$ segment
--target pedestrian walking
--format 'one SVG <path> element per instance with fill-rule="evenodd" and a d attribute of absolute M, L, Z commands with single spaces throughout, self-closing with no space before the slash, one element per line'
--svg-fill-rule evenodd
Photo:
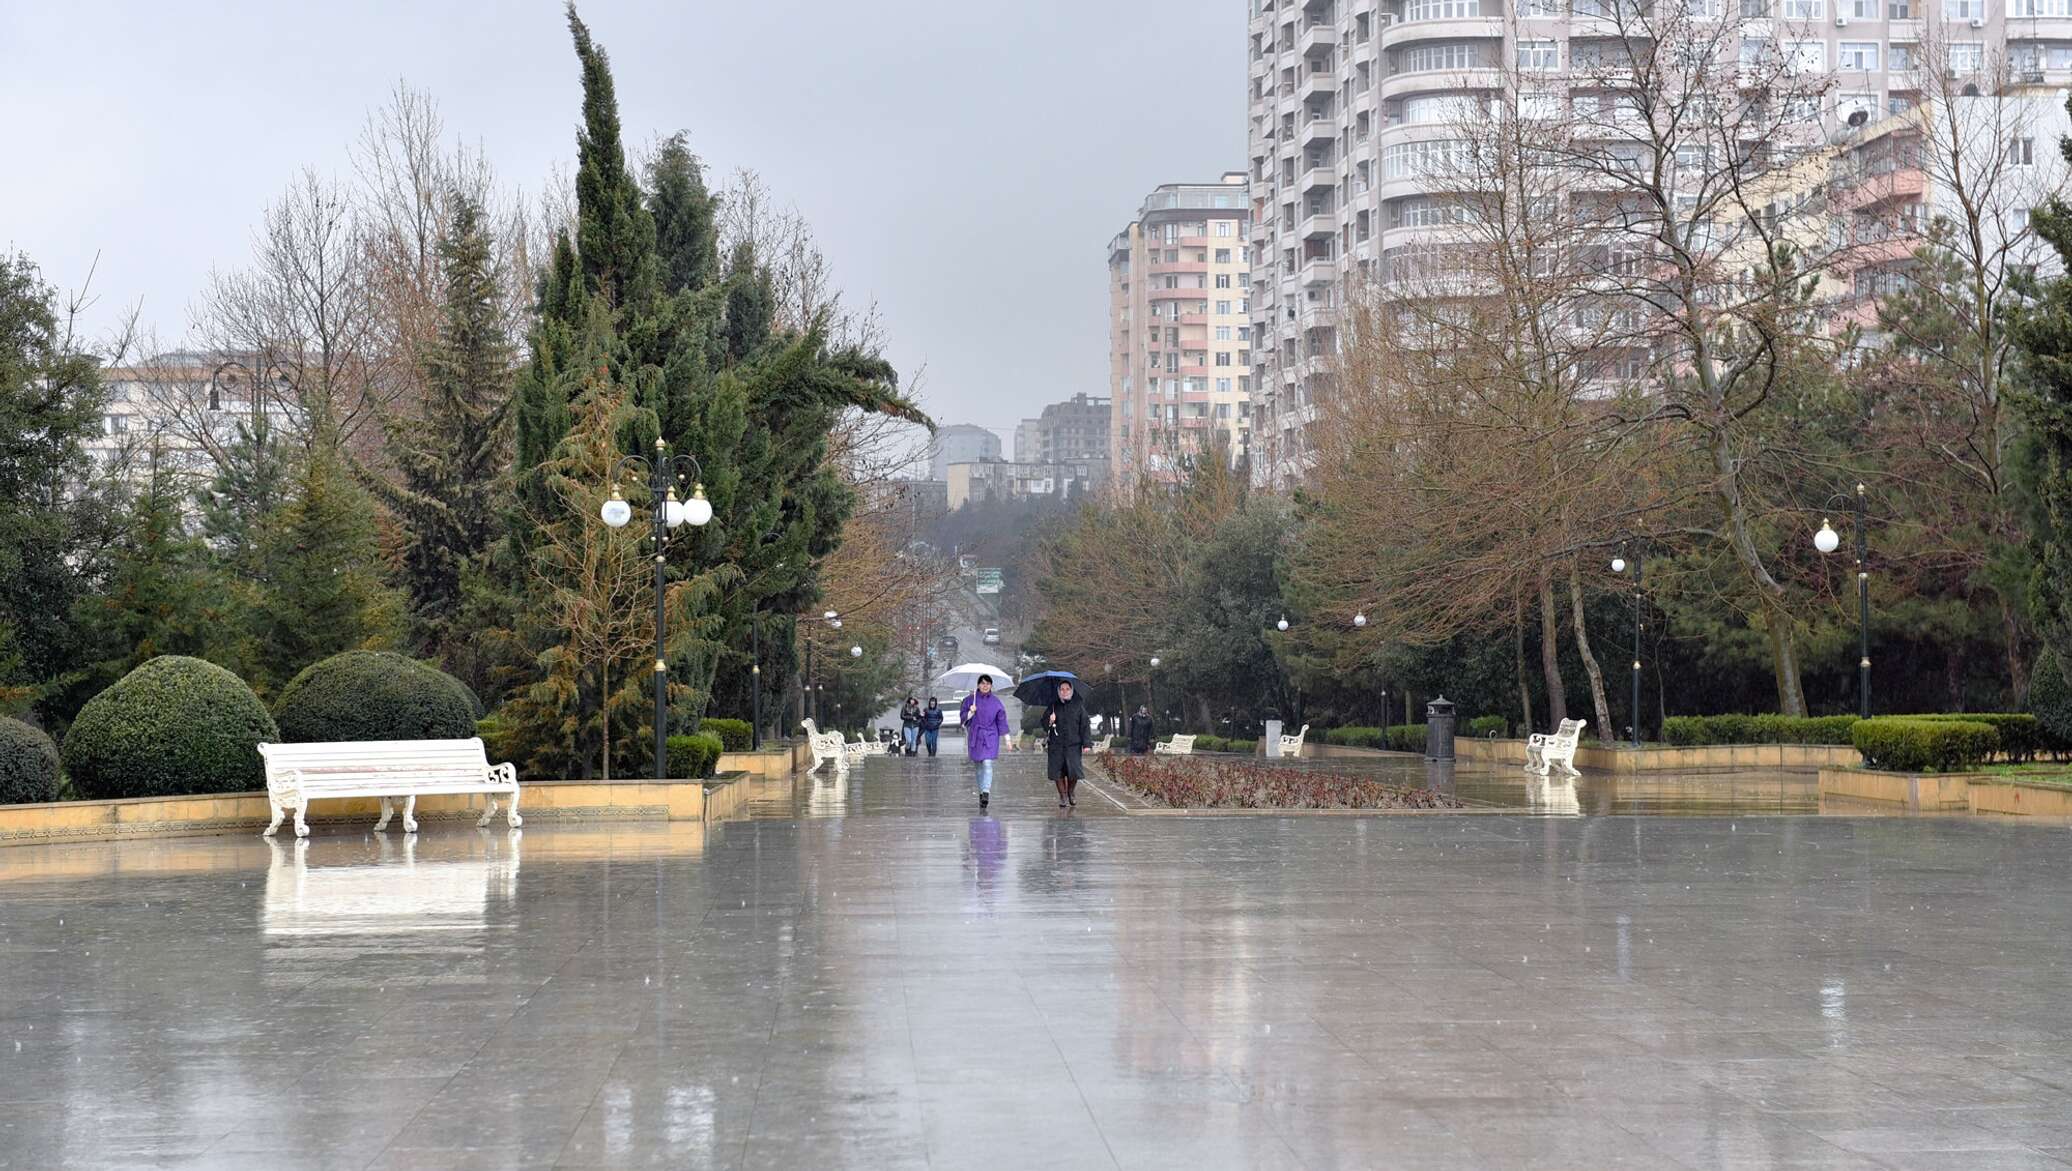
<path fill-rule="evenodd" d="M 1057 684 L 1057 700 L 1049 707 L 1044 721 L 1048 736 L 1047 755 L 1048 774 L 1057 786 L 1060 807 L 1076 806 L 1076 786 L 1083 774 L 1082 753 L 1092 742 L 1091 722 L 1084 698 L 1076 694 L 1071 683 L 1067 681 Z"/>
<path fill-rule="evenodd" d="M 980 674 L 977 680 L 977 690 L 966 698 L 960 707 L 960 721 L 966 732 L 968 756 L 976 765 L 980 807 L 983 812 L 989 805 L 994 763 L 1003 747 L 1008 751 L 1014 751 L 1012 730 L 1002 701 L 993 694 L 993 680 L 991 674 Z"/>
<path fill-rule="evenodd" d="M 916 755 L 920 736 L 922 721 L 922 710 L 919 702 L 912 694 L 906 698 L 901 710 L 901 732 L 904 755 L 911 757 Z"/>
<path fill-rule="evenodd" d="M 920 731 L 929 757 L 933 758 L 937 755 L 939 732 L 945 717 L 936 697 L 930 695 L 922 712 Z"/>
<path fill-rule="evenodd" d="M 1141 705 L 1131 717 L 1128 724 L 1128 741 L 1130 752 L 1135 755 L 1141 755 L 1150 752 L 1155 733 L 1152 720 L 1147 706 Z"/>

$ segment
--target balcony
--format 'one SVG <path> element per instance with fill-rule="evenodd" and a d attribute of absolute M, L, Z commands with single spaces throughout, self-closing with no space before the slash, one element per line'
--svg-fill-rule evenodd
<path fill-rule="evenodd" d="M 1337 175 L 1333 168 L 1326 166 L 1313 166 L 1302 174 L 1295 190 L 1305 193 L 1322 188 L 1335 188 L 1337 184 Z"/>
<path fill-rule="evenodd" d="M 1207 274 L 1209 267 L 1207 261 L 1175 261 L 1173 262 L 1152 262 L 1147 265 L 1148 272 L 1153 275 L 1186 274 Z"/>
<path fill-rule="evenodd" d="M 1390 48 L 1425 41 L 1443 40 L 1452 41 L 1483 38 L 1500 39 L 1505 34 L 1503 17 L 1471 16 L 1414 21 L 1397 21 L 1384 27 L 1382 34 L 1383 45 Z"/>
<path fill-rule="evenodd" d="M 1146 291 L 1147 299 L 1153 301 L 1200 301 L 1207 298 L 1209 290 L 1202 288 L 1153 288 Z"/>
<path fill-rule="evenodd" d="M 1493 67 L 1478 66 L 1465 69 L 1400 72 L 1383 79 L 1379 86 L 1379 100 L 1386 101 L 1410 94 L 1433 92 L 1456 93 L 1485 90 L 1502 90 L 1504 80 L 1501 71 Z"/>
<path fill-rule="evenodd" d="M 1868 174 L 1843 180 L 1833 195 L 1833 204 L 1837 210 L 1852 211 L 1890 202 L 1919 202 L 1926 187 L 1924 171 L 1917 167 L 1910 167 L 1874 174 Z"/>
<path fill-rule="evenodd" d="M 1340 43 L 1340 35 L 1335 25 L 1319 21 L 1310 24 L 1300 30 L 1297 41 L 1298 51 L 1305 56 L 1313 55 L 1317 50 L 1331 50 L 1337 48 Z"/>
<path fill-rule="evenodd" d="M 1301 146 L 1305 148 L 1318 143 L 1331 143 L 1336 141 L 1341 129 L 1335 117 L 1329 115 L 1310 117 L 1303 125 L 1300 140 Z"/>
<path fill-rule="evenodd" d="M 1339 92 L 1340 86 L 1336 73 L 1326 70 L 1310 70 L 1304 77 L 1297 87 L 1297 96 L 1305 101 L 1313 97 L 1333 97 Z"/>
<path fill-rule="evenodd" d="M 1300 270 L 1300 283 L 1307 287 L 1321 287 L 1334 284 L 1338 277 L 1338 264 L 1335 258 L 1320 258 L 1305 259 Z"/>
<path fill-rule="evenodd" d="M 1304 218 L 1301 224 L 1301 237 L 1305 239 L 1327 238 L 1336 234 L 1339 226 L 1338 216 L 1335 211 L 1326 210 L 1310 214 Z"/>
<path fill-rule="evenodd" d="M 1199 313 L 1183 313 L 1177 319 L 1177 325 L 1184 327 L 1193 326 L 1206 327 L 1209 321 L 1208 315 Z M 1198 338 L 1192 340 L 1202 340 Z"/>

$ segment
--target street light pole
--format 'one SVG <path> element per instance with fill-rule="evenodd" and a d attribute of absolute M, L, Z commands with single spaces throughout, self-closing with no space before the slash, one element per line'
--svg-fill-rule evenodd
<path fill-rule="evenodd" d="M 612 528 L 621 528 L 631 520 L 631 507 L 622 497 L 620 484 L 629 469 L 636 469 L 648 478 L 654 554 L 655 600 L 654 725 L 654 776 L 657 781 L 667 779 L 666 754 L 667 724 L 666 599 L 666 549 L 671 530 L 686 522 L 700 528 L 712 519 L 712 508 L 699 481 L 703 473 L 694 456 L 668 454 L 665 440 L 657 438 L 653 460 L 635 455 L 624 456 L 614 467 L 611 495 L 600 510 L 603 521 Z M 688 502 L 678 500 L 675 486 L 689 477 L 695 486 Z"/>
<path fill-rule="evenodd" d="M 1871 713 L 1870 690 L 1869 624 L 1868 569 L 1867 487 L 1860 482 L 1856 485 L 1853 500 L 1839 493 L 1829 499 L 1829 504 L 1845 501 L 1851 504 L 1854 512 L 1857 590 L 1859 607 L 1859 717 L 1869 719 Z M 1828 519 L 1824 517 L 1820 528 L 1814 536 L 1815 547 L 1821 554 L 1830 554 L 1839 547 L 1839 535 L 1834 532 Z"/>
<path fill-rule="evenodd" d="M 1634 577 L 1634 650 L 1631 674 L 1631 743 L 1636 749 L 1642 746 L 1641 717 L 1641 702 L 1643 627 L 1643 571 L 1644 553 L 1636 553 L 1632 566 Z M 1629 564 L 1622 554 L 1614 557 L 1610 564 L 1614 574 L 1624 573 Z"/>
<path fill-rule="evenodd" d="M 751 678 L 751 751 L 760 751 L 760 687 L 759 613 L 751 612 L 751 655 L 752 659 Z"/>

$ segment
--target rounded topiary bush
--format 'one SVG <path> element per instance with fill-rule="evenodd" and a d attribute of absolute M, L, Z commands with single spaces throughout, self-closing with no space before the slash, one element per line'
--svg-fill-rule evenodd
<path fill-rule="evenodd" d="M 2052 649 L 2046 648 L 2033 664 L 2029 708 L 2041 725 L 2042 747 L 2056 756 L 2072 749 L 2072 675 L 2065 670 L 2065 661 Z"/>
<path fill-rule="evenodd" d="M 245 791 L 264 787 L 264 770 L 256 745 L 279 740 L 278 728 L 266 708 L 243 681 L 218 665 L 182 655 L 152 658 L 86 703 L 64 736 L 62 761 L 81 797 L 96 799 Z"/>
<path fill-rule="evenodd" d="M 0 717 L 0 805 L 55 801 L 58 795 L 60 784 L 60 759 L 57 747 L 50 737 L 38 728 L 16 719 Z"/>
<path fill-rule="evenodd" d="M 381 740 L 462 739 L 476 736 L 480 705 L 468 687 L 450 675 L 402 655 L 387 652 L 347 651 L 310 665 L 289 682 L 275 702 L 274 712 L 283 742 L 296 743 Z"/>

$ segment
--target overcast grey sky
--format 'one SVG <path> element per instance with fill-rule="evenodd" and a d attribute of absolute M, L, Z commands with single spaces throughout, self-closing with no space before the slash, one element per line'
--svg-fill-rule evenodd
<path fill-rule="evenodd" d="M 987 424 L 1010 441 L 1014 423 L 1049 401 L 1106 389 L 1105 243 L 1158 182 L 1207 180 L 1244 165 L 1244 9 L 1240 0 L 918 0 L 683 3 L 589 0 L 580 9 L 612 60 L 629 145 L 681 128 L 715 172 L 750 166 L 810 220 L 850 299 L 878 302 L 902 373 L 927 365 L 925 398 L 941 421 Z M 452 132 L 482 145 L 504 179 L 536 194 L 553 163 L 572 161 L 580 86 L 558 1 L 358 0 L 322 5 L 250 0 L 202 3 L 0 0 L 0 246 L 26 251 L 61 290 L 79 286 L 98 252 L 96 325 L 106 326 L 133 302 L 166 339 L 178 338 L 209 269 L 243 264 L 260 211 L 303 165 L 343 175 L 349 142 L 399 78 L 434 95 Z"/>

